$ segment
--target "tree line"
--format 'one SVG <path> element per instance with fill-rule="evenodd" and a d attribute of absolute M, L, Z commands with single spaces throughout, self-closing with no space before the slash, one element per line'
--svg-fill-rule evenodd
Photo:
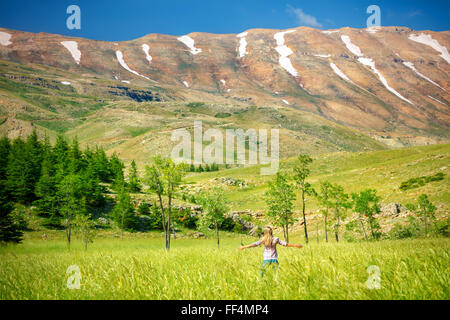
<path fill-rule="evenodd" d="M 285 239 L 289 242 L 289 227 L 294 224 L 294 202 L 296 198 L 295 189 L 299 190 L 301 197 L 301 210 L 306 244 L 310 239 L 308 232 L 308 225 L 306 217 L 306 208 L 307 198 L 315 198 L 320 208 L 320 212 L 323 218 L 323 226 L 326 243 L 328 241 L 328 235 L 330 231 L 334 233 L 336 242 L 339 242 L 342 223 L 348 216 L 349 211 L 356 213 L 356 218 L 349 221 L 346 225 L 347 230 L 355 230 L 360 232 L 365 240 L 374 239 L 379 239 L 383 236 L 377 216 L 380 212 L 379 204 L 381 199 L 376 190 L 369 188 L 359 192 L 348 194 L 341 185 L 327 181 L 321 181 L 316 191 L 307 180 L 311 172 L 310 167 L 313 161 L 308 155 L 299 155 L 295 162 L 292 171 L 287 173 L 278 173 L 273 181 L 269 183 L 269 187 L 266 193 L 266 201 L 268 208 L 267 214 L 275 225 L 282 227 Z M 414 214 L 409 217 L 408 223 L 404 226 L 400 224 L 395 225 L 391 236 L 395 238 L 418 236 L 428 236 L 431 232 L 448 235 L 448 221 L 439 224 L 435 217 L 436 207 L 429 199 L 426 194 L 421 194 L 416 203 L 409 203 L 405 206 Z"/>
<path fill-rule="evenodd" d="M 132 189 L 136 188 L 131 178 L 130 183 L 126 183 L 124 177 L 124 163 L 114 154 L 109 158 L 101 147 L 80 149 L 77 139 L 73 139 L 70 144 L 63 136 L 58 136 L 53 146 L 47 136 L 43 142 L 39 140 L 35 131 L 26 140 L 19 138 L 11 140 L 7 137 L 0 138 L 0 171 L 1 233 L 1 242 L 9 241 L 16 242 L 21 242 L 21 233 L 11 220 L 10 214 L 14 203 L 33 206 L 37 215 L 43 218 L 43 225 L 52 228 L 65 227 L 67 240 L 70 245 L 72 234 L 72 228 L 79 219 L 74 219 L 79 215 L 88 217 L 83 220 L 89 220 L 93 212 L 100 210 L 106 205 L 107 182 L 113 189 L 120 190 L 126 187 Z M 2 231 L 4 227 L 16 231 L 14 236 Z"/>
<path fill-rule="evenodd" d="M 33 208 L 34 213 L 42 219 L 42 225 L 48 228 L 64 229 L 67 242 L 70 247 L 73 230 L 79 232 L 86 249 L 94 234 L 94 213 L 112 218 L 120 228 L 122 237 L 124 231 L 134 231 L 139 229 L 140 221 L 137 214 L 145 217 L 146 229 L 163 229 L 165 236 L 165 248 L 170 250 L 170 235 L 175 233 L 175 226 L 180 223 L 189 228 L 206 227 L 214 227 L 219 237 L 219 228 L 229 230 L 235 226 L 223 215 L 227 212 L 222 192 L 214 192 L 197 195 L 197 202 L 205 206 L 204 214 L 201 220 L 188 210 L 181 212 L 174 208 L 173 201 L 175 197 L 179 197 L 179 189 L 183 178 L 190 168 L 188 165 L 175 163 L 170 159 L 159 156 L 153 157 L 153 164 L 145 167 L 145 175 L 141 178 L 138 173 L 136 163 L 132 160 L 126 181 L 124 173 L 125 166 L 115 153 L 109 158 L 102 147 L 81 149 L 76 138 L 69 143 L 63 136 L 58 136 L 53 146 L 47 136 L 43 142 L 39 140 L 35 131 L 24 140 L 20 137 L 12 140 L 7 137 L 0 138 L 0 243 L 9 242 L 21 243 L 23 230 L 11 215 L 15 204 L 21 204 Z M 130 193 L 142 192 L 143 186 L 147 187 L 146 192 L 156 195 L 157 200 L 152 203 L 142 202 L 136 211 Z M 112 210 L 106 211 L 107 204 L 113 204 Z M 213 165 L 211 169 L 218 170 L 218 166 Z M 109 196 L 109 186 L 114 193 Z"/>

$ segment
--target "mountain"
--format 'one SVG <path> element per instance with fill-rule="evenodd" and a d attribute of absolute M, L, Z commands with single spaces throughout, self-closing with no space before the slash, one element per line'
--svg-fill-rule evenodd
<path fill-rule="evenodd" d="M 181 37 L 157 34 L 150 34 L 138 39 L 120 42 L 107 42 L 42 33 L 30 33 L 0 28 L 0 131 L 12 135 L 26 134 L 33 126 L 50 135 L 63 132 L 70 136 L 77 136 L 85 143 L 100 143 L 115 151 L 139 155 L 144 141 L 152 141 L 159 147 L 168 149 L 171 128 L 192 127 L 194 119 L 202 119 L 210 125 L 251 127 L 255 128 L 278 126 L 283 129 L 281 139 L 289 145 L 281 154 L 288 156 L 302 148 L 314 152 L 326 152 L 338 150 L 357 150 L 448 142 L 450 138 L 450 101 L 449 56 L 450 32 L 416 31 L 401 27 L 384 27 L 365 29 L 318 30 L 304 27 L 284 30 L 251 29 L 239 34 L 222 35 L 202 33 L 193 33 Z"/>

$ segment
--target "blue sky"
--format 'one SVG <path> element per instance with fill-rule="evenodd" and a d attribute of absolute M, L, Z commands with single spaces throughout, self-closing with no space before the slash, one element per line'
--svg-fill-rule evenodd
<path fill-rule="evenodd" d="M 54 33 L 100 40 L 117 41 L 134 39 L 150 33 L 158 33 L 176 35 L 183 35 L 192 32 L 227 33 L 238 33 L 248 29 L 257 28 L 285 29 L 303 25 L 323 29 L 330 29 L 348 26 L 358 28 L 366 27 L 366 21 L 369 16 L 366 12 L 368 6 L 374 4 L 381 8 L 381 26 L 405 26 L 417 30 L 450 30 L 450 0 L 431 0 L 427 1 L 405 0 L 386 1 L 342 0 L 311 0 L 305 1 L 293 0 L 289 1 L 275 0 L 208 0 L 141 0 L 111 1 L 95 0 L 72 1 L 58 0 L 53 1 L 33 0 L 1 0 L 0 5 L 0 27 L 25 31 Z M 81 8 L 81 30 L 70 30 L 66 28 L 67 7 L 73 3 Z"/>

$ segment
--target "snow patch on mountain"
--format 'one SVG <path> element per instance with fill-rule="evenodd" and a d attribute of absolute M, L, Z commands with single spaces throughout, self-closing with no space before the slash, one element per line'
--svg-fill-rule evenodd
<path fill-rule="evenodd" d="M 440 56 L 448 62 L 446 63 L 450 63 L 450 55 L 446 47 L 441 45 L 440 44 L 437 40 L 433 39 L 431 35 L 427 35 L 427 34 L 422 33 L 418 36 L 414 34 L 409 35 L 409 39 L 416 42 L 432 47 L 435 50 L 441 53 Z"/>
<path fill-rule="evenodd" d="M 116 54 L 117 59 L 122 67 L 128 71 L 136 75 L 146 79 L 150 81 L 154 81 L 153 80 L 143 75 L 142 75 L 135 71 L 129 68 L 125 61 L 124 62 L 123 54 L 119 49 L 118 51 L 117 49 Z"/>
<path fill-rule="evenodd" d="M 150 48 L 149 45 L 145 44 L 143 44 L 142 47 L 143 50 L 149 63 L 151 63 L 152 59 L 152 57 L 149 52 Z"/>
<path fill-rule="evenodd" d="M 320 31 L 324 34 L 330 34 L 337 33 L 340 31 L 336 30 L 327 30 L 325 31 Z"/>
<path fill-rule="evenodd" d="M 328 58 L 332 56 L 329 54 L 326 55 L 322 54 L 314 54 L 315 57 L 326 58 Z"/>
<path fill-rule="evenodd" d="M 239 57 L 241 58 L 248 54 L 248 53 L 246 50 L 247 44 L 246 37 L 248 34 L 248 32 L 243 32 L 239 34 L 238 33 L 237 37 L 240 38 L 239 47 Z"/>
<path fill-rule="evenodd" d="M 190 52 L 194 55 L 195 55 L 202 52 L 202 50 L 203 49 L 197 48 L 194 46 L 195 42 L 192 38 L 186 35 L 179 37 L 176 39 L 178 40 L 184 44 L 191 50 Z"/>
<path fill-rule="evenodd" d="M 290 104 L 287 100 L 283 99 L 282 100 L 285 104 L 290 105 Z"/>
<path fill-rule="evenodd" d="M 62 81 L 60 82 L 64 85 L 70 85 L 71 83 L 67 81 Z"/>
<path fill-rule="evenodd" d="M 391 92 L 401 99 L 410 104 L 414 105 L 412 102 L 404 97 L 394 89 L 390 87 L 387 81 L 381 73 L 377 70 L 375 66 L 375 62 L 370 58 L 364 57 L 359 47 L 352 43 L 350 37 L 346 35 L 342 35 L 341 38 L 347 47 L 354 55 L 358 56 L 358 61 L 362 64 L 371 68 L 372 70 L 378 77 L 384 86 Z"/>
<path fill-rule="evenodd" d="M 414 64 L 410 62 L 404 61 L 403 63 L 404 65 L 412 70 L 418 75 L 424 79 L 428 81 L 434 85 L 440 88 L 445 91 L 447 91 L 438 84 L 426 76 L 421 73 L 415 68 Z"/>
<path fill-rule="evenodd" d="M 122 83 L 125 83 L 130 84 L 130 81 L 125 80 L 121 80 Z"/>
<path fill-rule="evenodd" d="M 189 87 L 189 85 L 187 81 L 183 81 L 183 83 L 188 89 Z"/>
<path fill-rule="evenodd" d="M 442 104 L 446 106 L 446 104 L 435 98 L 429 95 L 428 96 L 428 97 L 437 102 Z"/>
<path fill-rule="evenodd" d="M 80 64 L 81 54 L 81 52 L 78 48 L 78 43 L 75 41 L 62 41 L 61 43 L 71 54 L 73 58 L 77 64 Z"/>
<path fill-rule="evenodd" d="M 342 35 L 341 38 L 344 43 L 349 51 L 353 53 L 355 55 L 359 57 L 362 57 L 363 55 L 359 47 L 355 45 L 351 42 L 350 37 L 346 35 Z"/>
<path fill-rule="evenodd" d="M 287 57 L 292 54 L 293 54 L 293 51 L 285 45 L 284 35 L 290 33 L 297 31 L 295 30 L 287 30 L 289 31 L 279 32 L 274 35 L 274 39 L 276 40 L 277 45 L 278 46 L 274 49 L 280 54 L 279 63 L 282 67 L 294 77 L 298 77 L 298 73 L 296 69 L 293 67 L 291 62 L 289 58 Z"/>
<path fill-rule="evenodd" d="M 340 77 L 345 80 L 351 83 L 354 83 L 350 80 L 351 79 L 347 77 L 334 63 L 330 63 L 330 66 L 335 73 Z"/>
<path fill-rule="evenodd" d="M 12 44 L 12 42 L 8 40 L 12 39 L 10 38 L 12 37 L 11 34 L 4 32 L 0 32 L 0 44 L 4 46 L 8 46 L 8 45 Z"/>
<path fill-rule="evenodd" d="M 368 27 L 370 28 L 366 28 L 366 32 L 373 34 L 377 33 L 381 28 L 379 27 Z"/>

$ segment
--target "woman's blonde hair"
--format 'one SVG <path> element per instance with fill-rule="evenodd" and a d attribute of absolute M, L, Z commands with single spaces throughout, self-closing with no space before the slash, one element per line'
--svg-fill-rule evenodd
<path fill-rule="evenodd" d="M 262 239 L 262 243 L 267 247 L 271 247 L 273 242 L 273 231 L 271 227 L 265 227 L 264 232 L 263 238 Z"/>

